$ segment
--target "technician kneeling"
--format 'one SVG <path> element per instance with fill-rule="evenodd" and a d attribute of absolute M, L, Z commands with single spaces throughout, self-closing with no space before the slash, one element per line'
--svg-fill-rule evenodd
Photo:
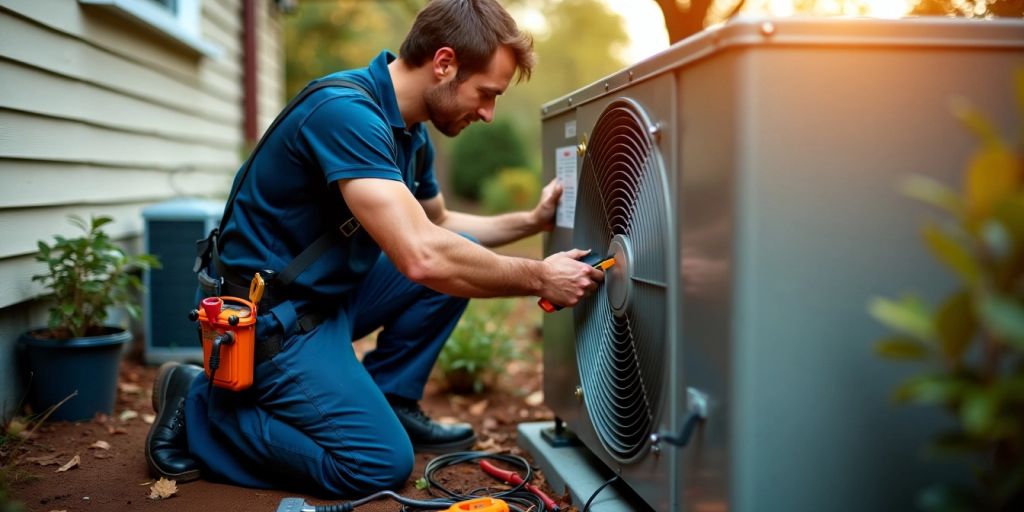
<path fill-rule="evenodd" d="M 551 228 L 561 185 L 550 182 L 534 210 L 485 218 L 447 210 L 435 178 L 432 146 L 423 123 L 428 120 L 446 136 L 455 136 L 473 121 L 491 122 L 497 97 L 505 91 L 515 74 L 528 79 L 533 64 L 532 41 L 495 0 L 433 0 L 419 13 L 397 56 L 384 51 L 365 68 L 336 73 L 314 82 L 282 113 L 238 173 L 218 237 L 207 239 L 200 277 L 204 295 L 245 296 L 257 271 L 269 281 L 256 318 L 256 352 L 253 385 L 242 392 L 213 387 L 199 367 L 171 364 L 162 367 L 155 384 L 154 407 L 158 414 L 147 441 L 146 457 L 154 474 L 183 482 L 203 476 L 251 487 L 282 487 L 319 494 L 350 496 L 401 486 L 412 471 L 414 450 L 444 452 L 470 448 L 476 438 L 469 425 L 441 425 L 431 420 L 418 406 L 429 372 L 470 297 L 537 296 L 570 307 L 596 288 L 604 273 L 577 260 L 586 253 L 575 249 L 540 261 L 501 256 L 487 249 Z M 381 327 L 376 349 L 357 361 L 350 342 Z"/>

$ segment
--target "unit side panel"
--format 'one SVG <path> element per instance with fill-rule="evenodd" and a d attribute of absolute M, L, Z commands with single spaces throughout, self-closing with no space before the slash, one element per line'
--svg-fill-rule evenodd
<path fill-rule="evenodd" d="M 731 365 L 730 325 L 732 310 L 731 286 L 735 256 L 733 251 L 735 169 L 737 149 L 736 125 L 740 114 L 736 106 L 738 53 L 728 52 L 716 58 L 705 60 L 683 70 L 679 75 L 680 129 L 677 136 L 681 165 L 677 172 L 679 200 L 677 226 L 681 249 L 678 261 L 681 288 L 679 341 L 683 347 L 676 363 L 681 365 L 685 379 L 679 379 L 675 389 L 680 411 L 674 430 L 681 430 L 686 400 L 686 386 L 704 392 L 710 399 L 709 418 L 683 451 L 682 483 L 686 510 L 724 510 L 728 508 L 728 485 L 730 477 Z"/>
<path fill-rule="evenodd" d="M 921 459 L 927 440 L 945 424 L 938 411 L 893 406 L 889 398 L 895 385 L 921 368 L 882 360 L 872 352 L 872 342 L 887 332 L 867 314 L 867 302 L 874 296 L 896 297 L 914 290 L 931 303 L 953 290 L 953 282 L 924 249 L 919 228 L 937 213 L 898 193 L 898 182 L 913 174 L 927 175 L 956 187 L 976 142 L 949 112 L 952 96 L 967 97 L 1009 134 L 1013 111 L 1012 72 L 1024 59 L 1021 53 L 923 48 L 812 48 L 762 47 L 748 50 L 741 83 L 738 125 L 740 168 L 737 184 L 736 295 L 733 417 L 734 509 L 746 511 L 812 511 L 911 510 L 916 490 L 945 476 L 939 461 Z"/>

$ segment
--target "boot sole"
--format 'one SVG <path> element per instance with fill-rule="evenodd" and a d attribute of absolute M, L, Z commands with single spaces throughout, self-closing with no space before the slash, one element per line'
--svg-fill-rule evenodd
<path fill-rule="evenodd" d="M 454 441 L 446 443 L 432 444 L 413 444 L 414 451 L 418 453 L 425 453 L 442 454 L 470 450 L 477 440 L 475 433 L 473 436 L 463 440 Z"/>
<path fill-rule="evenodd" d="M 165 401 L 166 383 L 172 370 L 181 363 L 173 362 L 165 362 L 159 369 L 154 385 L 154 389 L 152 399 L 152 405 L 157 416 L 147 435 L 145 446 L 145 458 L 152 474 L 182 483 L 196 480 L 200 478 L 200 471 L 197 469 L 175 474 L 165 472 L 158 467 L 153 460 L 150 447 L 152 436 L 159 421 L 159 407 L 161 403 Z"/>

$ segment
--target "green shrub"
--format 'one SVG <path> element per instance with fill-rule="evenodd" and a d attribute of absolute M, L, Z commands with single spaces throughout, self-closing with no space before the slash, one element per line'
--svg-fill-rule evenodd
<path fill-rule="evenodd" d="M 466 199 L 475 200 L 480 199 L 483 183 L 497 174 L 502 169 L 516 167 L 525 167 L 528 163 L 526 149 L 521 136 L 510 121 L 496 121 L 490 124 L 478 123 L 467 128 L 454 140 L 451 157 L 450 177 L 453 190 L 457 195 Z"/>
<path fill-rule="evenodd" d="M 534 207 L 539 198 L 541 189 L 538 173 L 526 168 L 510 168 L 501 170 L 497 175 L 489 179 L 483 184 L 481 198 L 484 212 L 490 214 L 527 210 Z"/>
<path fill-rule="evenodd" d="M 468 308 L 439 355 L 436 368 L 442 381 L 454 393 L 464 394 L 481 392 L 493 383 L 494 379 L 516 355 L 513 341 L 518 332 L 506 325 L 506 320 L 516 304 L 516 299 L 478 299 L 470 302 Z"/>
<path fill-rule="evenodd" d="M 976 478 L 973 486 L 936 483 L 919 493 L 918 505 L 925 510 L 976 511 L 1024 510 L 1024 157 L 1024 139 L 1016 147 L 1001 140 L 992 124 L 971 109 L 961 109 L 961 118 L 979 137 L 982 145 L 966 169 L 962 192 L 926 178 L 916 177 L 906 183 L 907 194 L 942 209 L 948 216 L 946 223 L 925 225 L 922 233 L 929 250 L 957 277 L 958 287 L 935 307 L 912 295 L 899 300 L 874 299 L 870 306 L 871 314 L 895 333 L 875 343 L 879 355 L 892 359 L 924 362 L 925 371 L 902 383 L 894 392 L 896 401 L 941 407 L 955 417 L 956 427 L 933 440 L 934 452 L 962 457 Z M 1018 98 L 1024 113 L 1024 71 L 1018 74 Z"/>

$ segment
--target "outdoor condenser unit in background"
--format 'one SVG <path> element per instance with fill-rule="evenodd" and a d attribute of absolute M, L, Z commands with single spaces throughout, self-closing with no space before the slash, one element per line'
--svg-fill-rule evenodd
<path fill-rule="evenodd" d="M 930 300 L 951 291 L 952 281 L 923 247 L 919 228 L 934 212 L 898 192 L 901 179 L 920 173 L 956 186 L 977 142 L 951 114 L 951 99 L 961 96 L 993 119 L 1006 135 L 1016 137 L 1013 71 L 1024 67 L 1024 22 L 938 19 L 892 20 L 783 19 L 735 21 L 686 40 L 662 53 L 543 107 L 543 162 L 545 179 L 561 175 L 566 186 L 555 229 L 545 242 L 548 254 L 576 247 L 614 255 L 617 261 L 598 292 L 575 308 L 546 315 L 544 325 L 544 389 L 547 405 L 603 464 L 655 510 L 836 511 L 911 510 L 916 490 L 955 471 L 924 459 L 924 444 L 945 422 L 939 411 L 894 406 L 889 399 L 892 388 L 908 374 L 908 367 L 878 359 L 871 344 L 886 331 L 865 312 L 869 298 L 918 291 Z M 688 413 L 707 408 L 707 419 L 684 448 L 652 442 L 651 434 L 678 434 Z M 593 489 L 573 489 L 586 498 Z"/>
<path fill-rule="evenodd" d="M 147 363 L 160 363 L 168 361 L 202 361 L 202 349 L 197 337 L 195 324 L 188 319 L 188 311 L 195 306 L 196 278 L 192 268 L 196 257 L 195 242 L 205 237 L 219 223 L 223 208 L 223 202 L 191 198 L 180 198 L 149 206 L 142 211 L 145 225 L 145 251 L 158 256 L 162 264 L 161 268 L 147 271 L 144 278 L 147 291 L 144 302 L 145 336 L 145 359 Z"/>

